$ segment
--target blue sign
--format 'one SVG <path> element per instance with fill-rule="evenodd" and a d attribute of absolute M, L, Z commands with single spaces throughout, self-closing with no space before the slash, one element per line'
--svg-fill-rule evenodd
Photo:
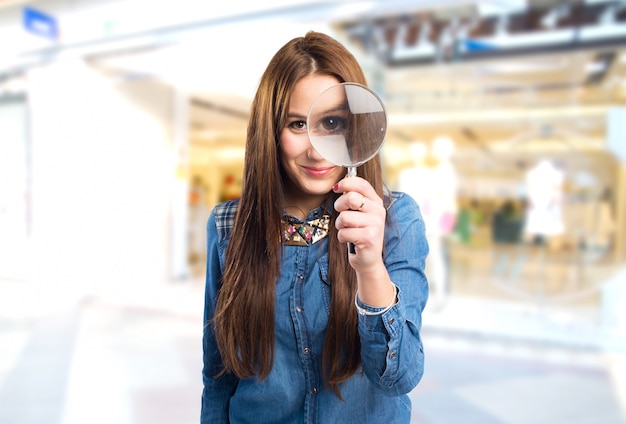
<path fill-rule="evenodd" d="M 473 39 L 466 39 L 462 41 L 467 52 L 480 52 L 491 51 L 495 49 L 493 45 L 486 42 Z"/>
<path fill-rule="evenodd" d="M 57 40 L 59 35 L 59 30 L 57 21 L 54 17 L 43 12 L 29 7 L 23 7 L 23 27 L 29 32 L 53 40 Z"/>

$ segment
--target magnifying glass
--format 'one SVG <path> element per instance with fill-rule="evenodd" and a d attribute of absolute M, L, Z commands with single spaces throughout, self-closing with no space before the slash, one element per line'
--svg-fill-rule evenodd
<path fill-rule="evenodd" d="M 382 101 L 372 90 L 365 86 L 357 83 L 347 82 L 331 86 L 318 95 L 312 104 L 307 117 L 307 129 L 311 144 L 319 154 L 334 165 L 346 167 L 348 177 L 356 176 L 356 168 L 369 160 L 379 152 L 383 144 L 387 127 L 387 119 L 385 109 Z M 349 242 L 349 253 L 356 254 L 354 245 Z"/>
<path fill-rule="evenodd" d="M 369 160 L 379 152 L 383 144 L 387 127 L 387 121 L 385 109 L 381 100 L 372 90 L 365 86 L 357 83 L 345 82 L 330 87 L 323 91 L 314 101 L 309 111 L 307 119 L 307 130 L 312 145 L 319 154 L 334 165 L 346 167 L 348 176 L 356 176 L 356 168 Z"/>

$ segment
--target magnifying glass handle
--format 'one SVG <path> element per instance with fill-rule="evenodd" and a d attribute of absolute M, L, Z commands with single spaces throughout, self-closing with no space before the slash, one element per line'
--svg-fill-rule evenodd
<path fill-rule="evenodd" d="M 352 166 L 348 167 L 347 177 L 353 177 L 357 175 L 356 172 L 356 167 Z M 350 242 L 348 242 L 348 250 L 350 254 L 356 254 L 356 249 L 354 243 Z"/>

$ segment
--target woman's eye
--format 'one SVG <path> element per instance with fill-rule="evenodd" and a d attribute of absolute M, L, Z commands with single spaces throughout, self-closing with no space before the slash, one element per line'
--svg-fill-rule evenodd
<path fill-rule="evenodd" d="M 298 121 L 294 121 L 289 124 L 289 128 L 297 130 L 305 130 L 306 128 L 306 121 L 302 121 L 300 120 Z"/>

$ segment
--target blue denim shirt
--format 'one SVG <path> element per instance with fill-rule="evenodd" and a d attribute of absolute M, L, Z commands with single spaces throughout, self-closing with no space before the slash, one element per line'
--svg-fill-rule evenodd
<path fill-rule="evenodd" d="M 398 301 L 392 308 L 380 315 L 359 315 L 359 331 L 361 338 L 362 372 L 358 372 L 340 386 L 344 402 L 325 386 L 321 365 L 322 350 L 328 319 L 331 283 L 328 278 L 327 238 L 308 246 L 284 246 L 280 277 L 276 284 L 275 305 L 275 356 L 272 371 L 261 383 L 255 378 L 241 380 L 231 375 L 215 378 L 222 365 L 211 325 L 204 326 L 203 343 L 203 385 L 201 423 L 386 423 L 410 423 L 411 402 L 407 394 L 417 385 L 423 375 L 424 355 L 420 335 L 421 315 L 427 301 L 428 289 L 424 268 L 428 251 L 423 220 L 416 202 L 406 194 L 394 192 L 388 209 L 391 225 L 386 229 L 384 259 L 389 275 L 398 288 Z M 207 253 L 205 323 L 212 319 L 224 264 L 224 258 L 238 200 L 221 203 L 213 211 L 207 223 Z M 307 220 L 318 218 L 323 210 L 317 209 L 309 213 Z M 378 310 L 359 303 L 362 308 L 373 312 Z"/>

